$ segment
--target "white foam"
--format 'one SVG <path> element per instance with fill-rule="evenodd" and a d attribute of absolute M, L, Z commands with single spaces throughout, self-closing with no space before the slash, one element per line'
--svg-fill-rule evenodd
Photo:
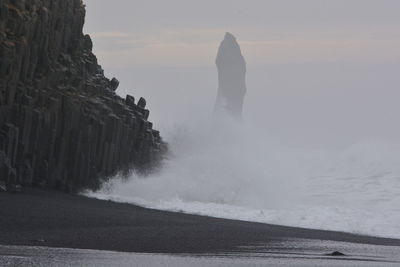
<path fill-rule="evenodd" d="M 282 145 L 270 139 L 257 128 L 224 120 L 212 123 L 197 121 L 195 125 L 175 129 L 169 136 L 168 140 L 173 153 L 165 163 L 161 172 L 144 178 L 134 174 L 128 179 L 118 178 L 106 185 L 99 192 L 86 194 L 94 197 L 132 203 L 156 209 L 184 212 L 233 219 L 318 229 L 335 230 L 370 235 L 400 238 L 400 177 L 400 146 L 369 141 L 353 145 L 345 149 L 325 149 L 295 148 Z"/>

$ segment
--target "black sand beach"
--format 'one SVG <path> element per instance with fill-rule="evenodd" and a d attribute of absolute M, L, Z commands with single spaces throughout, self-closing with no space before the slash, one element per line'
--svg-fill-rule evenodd
<path fill-rule="evenodd" d="M 0 193 L 0 245 L 9 245 L 40 246 L 118 251 L 125 252 L 174 253 L 211 253 L 237 251 L 238 247 L 259 244 L 265 244 L 279 240 L 296 238 L 303 239 L 339 241 L 364 244 L 400 246 L 400 240 L 370 237 L 336 232 L 304 229 L 221 219 L 147 209 L 129 204 L 122 204 L 87 198 L 87 197 L 30 189 L 21 194 Z"/>

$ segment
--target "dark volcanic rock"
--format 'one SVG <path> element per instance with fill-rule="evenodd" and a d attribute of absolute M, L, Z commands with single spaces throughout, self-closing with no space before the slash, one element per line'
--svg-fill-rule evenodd
<path fill-rule="evenodd" d="M 144 110 L 145 101 L 135 105 L 133 97 L 127 97 L 126 101 L 114 93 L 119 84 L 117 79 L 107 80 L 92 51 L 93 43 L 89 36 L 82 33 L 85 15 L 84 5 L 81 0 L 24 1 L 12 0 L 0 0 L 0 186 L 19 191 L 19 185 L 31 185 L 73 191 L 83 188 L 96 188 L 102 180 L 119 172 L 136 168 L 144 171 L 157 164 L 166 148 L 158 132 L 152 129 L 152 124 L 147 121 L 149 112 Z"/>
<path fill-rule="evenodd" d="M 141 108 L 144 109 L 146 107 L 146 103 L 147 103 L 145 99 L 141 97 L 139 100 L 137 105 Z"/>
<path fill-rule="evenodd" d="M 332 256 L 336 257 L 341 256 L 347 256 L 345 254 L 338 251 L 334 251 L 334 252 L 327 254 L 324 255 L 328 256 Z"/>
<path fill-rule="evenodd" d="M 110 82 L 110 88 L 112 91 L 116 91 L 116 89 L 117 89 L 119 85 L 119 81 L 114 77 Z"/>
<path fill-rule="evenodd" d="M 131 107 L 134 108 L 135 106 L 135 98 L 133 96 L 127 95 L 126 98 L 126 104 Z"/>
<path fill-rule="evenodd" d="M 246 63 L 244 58 L 242 55 L 240 47 L 232 34 L 227 33 L 219 48 L 216 63 L 218 70 L 219 86 L 215 108 L 216 112 L 223 110 L 235 118 L 241 118 L 242 114 L 244 98 L 246 93 Z"/>

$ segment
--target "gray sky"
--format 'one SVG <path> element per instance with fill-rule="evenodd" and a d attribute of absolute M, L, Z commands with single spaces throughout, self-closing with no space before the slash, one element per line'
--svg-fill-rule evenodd
<path fill-rule="evenodd" d="M 217 76 L 214 62 L 218 46 L 227 30 L 237 37 L 248 66 L 248 93 L 245 104 L 245 116 L 247 121 L 259 124 L 268 133 L 297 144 L 304 143 L 310 140 L 319 144 L 356 142 L 367 138 L 400 141 L 399 113 L 400 65 L 400 1 L 394 0 L 211 0 L 194 1 L 190 0 L 142 0 L 86 0 L 87 12 L 85 31 L 92 35 L 96 55 L 109 77 L 116 76 L 121 82 L 119 94 L 131 93 L 136 97 L 145 96 L 151 109 L 151 119 L 162 128 L 185 120 L 196 114 L 209 114 L 214 104 L 217 86 Z"/>

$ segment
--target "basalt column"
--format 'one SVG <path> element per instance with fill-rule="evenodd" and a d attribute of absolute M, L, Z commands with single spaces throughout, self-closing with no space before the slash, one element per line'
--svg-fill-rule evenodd
<path fill-rule="evenodd" d="M 246 63 L 241 51 L 240 47 L 235 38 L 232 34 L 226 33 L 225 37 L 220 46 L 218 52 L 216 63 L 218 70 L 219 85 L 215 109 L 216 114 L 223 111 L 235 118 L 239 120 L 242 116 L 243 104 L 246 91 Z"/>
<path fill-rule="evenodd" d="M 92 51 L 93 45 L 91 37 L 82 33 L 85 17 L 85 7 L 82 0 L 0 0 L 0 191 L 21 191 L 22 187 L 35 186 L 72 192 L 88 188 L 97 189 L 103 182 L 119 173 L 127 173 L 132 170 L 147 173 L 158 166 L 167 150 L 167 145 L 163 142 L 159 131 L 153 129 L 153 125 L 149 120 L 149 112 L 143 97 L 136 101 L 132 95 L 122 99 L 116 92 L 119 83 L 116 78 L 108 79 Z"/>

